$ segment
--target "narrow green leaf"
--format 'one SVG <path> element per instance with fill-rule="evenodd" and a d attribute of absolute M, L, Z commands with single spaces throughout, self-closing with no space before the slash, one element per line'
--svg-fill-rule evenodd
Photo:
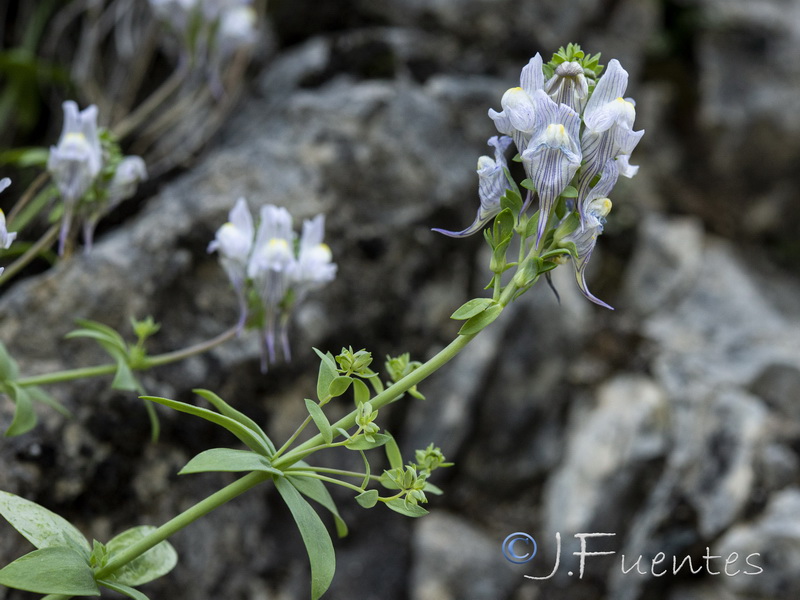
<path fill-rule="evenodd" d="M 271 449 L 273 455 L 275 451 L 274 445 L 262 428 L 252 419 L 238 410 L 234 408 L 213 392 L 205 389 L 194 389 L 193 392 L 202 397 L 214 406 L 223 415 L 240 423 L 262 437 L 265 442 Z"/>
<path fill-rule="evenodd" d="M 330 585 L 335 571 L 335 554 L 330 536 L 320 518 L 311 506 L 302 496 L 298 490 L 285 478 L 276 478 L 275 484 L 278 491 L 291 512 L 294 519 L 298 526 L 308 554 L 311 568 L 311 594 L 312 600 L 318 600 L 326 591 Z"/>
<path fill-rule="evenodd" d="M 363 381 L 359 379 L 353 379 L 353 387 L 354 399 L 356 407 L 365 402 L 369 400 L 371 396 L 369 389 Z"/>
<path fill-rule="evenodd" d="M 135 559 L 116 570 L 110 578 L 110 581 L 128 586 L 137 586 L 154 580 L 170 572 L 177 565 L 178 556 L 173 546 L 166 541 L 162 541 Z M 152 526 L 139 526 L 127 530 L 111 539 L 106 545 L 110 561 L 116 556 L 157 529 Z"/>
<path fill-rule="evenodd" d="M 248 427 L 228 417 L 212 411 L 199 407 L 181 402 L 165 398 L 149 396 L 141 396 L 142 399 L 161 404 L 178 411 L 194 415 L 221 426 L 228 430 L 253 451 L 268 457 L 273 453 L 262 438 Z"/>
<path fill-rule="evenodd" d="M 271 473 L 278 476 L 282 476 L 282 472 L 272 466 L 265 456 L 251 451 L 223 448 L 215 448 L 201 452 L 193 458 L 179 471 L 179 475 L 204 472 L 232 472 L 261 471 Z"/>
<path fill-rule="evenodd" d="M 24 537 L 37 548 L 64 547 L 71 547 L 84 553 L 87 558 L 91 552 L 91 547 L 82 533 L 64 518 L 38 504 L 11 493 L 0 491 L 0 514 Z"/>
<path fill-rule="evenodd" d="M 287 477 L 294 487 L 303 494 L 322 505 L 333 515 L 337 531 L 338 537 L 345 537 L 348 533 L 348 529 L 338 510 L 332 497 L 323 482 L 316 478 L 295 475 Z M 302 460 L 298 464 L 306 465 Z"/>
<path fill-rule="evenodd" d="M 377 504 L 379 495 L 378 491 L 373 489 L 374 490 L 368 490 L 358 494 L 355 498 L 359 505 L 367 509 L 374 507 Z"/>
<path fill-rule="evenodd" d="M 13 381 L 17 379 L 19 374 L 18 366 L 16 362 L 10 354 L 4 344 L 0 341 L 0 381 Z"/>
<path fill-rule="evenodd" d="M 333 435 L 330 423 L 320 406 L 312 400 L 308 399 L 305 399 L 306 407 L 312 419 L 319 430 L 324 440 L 328 444 L 332 443 Z"/>
<path fill-rule="evenodd" d="M 574 186 L 569 185 L 561 192 L 560 196 L 567 198 L 578 198 L 578 191 Z"/>
<path fill-rule="evenodd" d="M 322 362 L 324 362 L 329 366 L 331 370 L 336 371 L 337 369 L 337 364 L 334 357 L 330 352 L 324 353 L 316 348 L 312 348 L 317 355 L 318 355 Z"/>
<path fill-rule="evenodd" d="M 127 347 L 123 340 L 118 336 L 112 337 L 102 332 L 88 329 L 80 329 L 69 332 L 65 335 L 65 339 L 86 338 L 93 339 L 100 343 L 106 351 L 114 357 L 123 356 L 127 356 Z"/>
<path fill-rule="evenodd" d="M 390 438 L 389 434 L 373 434 L 374 441 L 370 441 L 361 435 L 348 441 L 345 445 L 345 447 L 351 450 L 367 450 L 379 447 L 387 443 Z"/>
<path fill-rule="evenodd" d="M 99 580 L 98 584 L 111 590 L 135 600 L 149 600 L 147 596 L 141 592 L 129 586 L 115 582 L 104 580 Z"/>
<path fill-rule="evenodd" d="M 503 307 L 499 304 L 495 304 L 466 321 L 459 331 L 459 335 L 470 335 L 478 332 L 496 319 L 501 314 Z"/>
<path fill-rule="evenodd" d="M 0 584 L 12 588 L 43 594 L 60 594 L 74 596 L 99 596 L 100 593 L 93 575 L 93 571 L 86 560 L 81 554 L 69 547 L 59 546 L 38 549 L 19 558 L 0 570 Z"/>
<path fill-rule="evenodd" d="M 15 410 L 12 422 L 8 428 L 4 433 L 5 437 L 12 437 L 24 434 L 33 429 L 37 422 L 37 417 L 32 404 L 31 399 L 27 390 L 14 384 L 9 384 L 7 387 L 10 396 L 15 404 Z"/>
<path fill-rule="evenodd" d="M 386 443 L 385 450 L 391 469 L 403 468 L 403 459 L 398 444 L 391 434 L 387 434 L 389 438 Z"/>
<path fill-rule="evenodd" d="M 468 301 L 455 311 L 450 317 L 451 319 L 458 320 L 466 320 L 482 312 L 495 302 L 490 298 L 476 298 Z"/>
<path fill-rule="evenodd" d="M 332 397 L 336 397 L 340 396 L 346 392 L 353 380 L 353 378 L 346 376 L 337 376 L 329 383 L 328 394 Z"/>
<path fill-rule="evenodd" d="M 423 491 L 436 495 L 442 495 L 444 492 L 437 486 L 431 483 L 426 481 L 424 486 Z"/>
<path fill-rule="evenodd" d="M 429 511 L 416 504 L 408 503 L 403 498 L 396 498 L 385 503 L 388 507 L 394 511 L 409 517 L 418 518 L 427 515 Z"/>
<path fill-rule="evenodd" d="M 36 402 L 44 404 L 54 409 L 66 417 L 71 418 L 72 414 L 64 405 L 57 401 L 54 397 L 39 386 L 31 386 L 26 388 L 32 400 Z"/>

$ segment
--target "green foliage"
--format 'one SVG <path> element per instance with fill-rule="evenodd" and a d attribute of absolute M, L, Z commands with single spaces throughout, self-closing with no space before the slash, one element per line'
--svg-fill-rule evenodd
<path fill-rule="evenodd" d="M 262 471 L 278 476 L 284 474 L 279 470 L 274 468 L 266 457 L 256 452 L 235 449 L 221 448 L 213 448 L 200 453 L 193 458 L 179 471 L 179 475 L 204 472 L 239 472 Z"/>
<path fill-rule="evenodd" d="M 329 534 L 317 513 L 288 479 L 280 477 L 275 480 L 276 488 L 289 509 L 298 527 L 308 555 L 311 568 L 311 600 L 317 600 L 323 595 L 330 585 L 335 571 L 335 555 L 333 545 Z"/>
<path fill-rule="evenodd" d="M 139 556 L 118 569 L 106 580 L 110 582 L 127 586 L 138 586 L 154 580 L 170 572 L 177 565 L 178 556 L 173 546 L 166 541 L 162 541 Z M 157 529 L 151 526 L 139 526 L 126 530 L 113 538 L 105 545 L 108 555 L 108 560 L 113 560 L 115 556 L 123 552 L 146 537 Z"/>
<path fill-rule="evenodd" d="M 44 594 L 55 594 L 83 596 L 99 596 L 100 593 L 91 568 L 88 563 L 86 557 L 68 547 L 61 546 L 57 547 L 48 547 L 33 551 L 19 558 L 0 570 L 0 584 L 12 588 Z"/>

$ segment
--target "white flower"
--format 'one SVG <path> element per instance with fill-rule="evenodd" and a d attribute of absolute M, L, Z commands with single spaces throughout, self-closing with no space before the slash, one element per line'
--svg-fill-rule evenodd
<path fill-rule="evenodd" d="M 318 289 L 334 279 L 337 271 L 337 265 L 332 262 L 332 254 L 330 248 L 323 243 L 325 218 L 321 213 L 313 219 L 304 221 L 298 256 L 292 272 L 292 282 L 295 293 L 295 302 L 301 301 L 308 292 Z"/>

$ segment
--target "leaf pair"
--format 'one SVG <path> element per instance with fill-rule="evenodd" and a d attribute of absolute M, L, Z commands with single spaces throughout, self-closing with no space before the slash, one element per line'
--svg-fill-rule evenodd
<path fill-rule="evenodd" d="M 169 542 L 163 541 L 103 579 L 96 580 L 93 564 L 101 554 L 105 563 L 152 532 L 155 527 L 143 526 L 130 529 L 113 538 L 105 546 L 96 542 L 93 550 L 81 532 L 62 517 L 37 504 L 10 493 L 0 491 L 0 514 L 37 549 L 19 558 L 0 570 L 0 585 L 38 593 L 77 596 L 100 596 L 99 586 L 107 587 L 136 600 L 148 600 L 145 595 L 133 587 L 152 581 L 171 571 L 177 563 L 177 554 Z"/>

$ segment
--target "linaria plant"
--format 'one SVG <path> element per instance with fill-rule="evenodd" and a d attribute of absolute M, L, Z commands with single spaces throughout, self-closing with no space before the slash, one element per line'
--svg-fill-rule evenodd
<path fill-rule="evenodd" d="M 367 349 L 344 348 L 337 354 L 315 349 L 320 362 L 315 385 L 302 401 L 308 414 L 285 442 L 276 442 L 260 425 L 210 390 L 194 390 L 207 406 L 147 395 L 143 399 L 206 420 L 228 430 L 238 447 L 207 449 L 190 460 L 179 473 L 236 472 L 243 476 L 158 527 L 142 526 L 124 531 L 106 542 L 90 541 L 70 523 L 43 507 L 10 493 L 0 491 L 0 514 L 37 548 L 0 569 L 0 585 L 46 594 L 49 600 L 99 595 L 101 586 L 138 600 L 147 598 L 137 587 L 170 572 L 179 559 L 167 538 L 210 511 L 263 482 L 273 485 L 295 519 L 310 560 L 312 600 L 324 595 L 334 577 L 335 559 L 332 539 L 311 499 L 331 514 L 339 536 L 348 531 L 326 486 L 343 486 L 365 510 L 380 506 L 414 518 L 427 514 L 426 504 L 442 491 L 431 482 L 437 470 L 451 465 L 433 443 L 405 458 L 391 433 L 385 429 L 384 407 L 403 398 L 425 399 L 416 387 L 460 352 L 512 302 L 559 265 L 571 260 L 580 291 L 592 302 L 611 308 L 588 291 L 584 273 L 611 207 L 610 196 L 619 175 L 635 175 L 628 158 L 644 132 L 634 130 L 634 101 L 623 98 L 628 75 L 615 59 L 604 70 L 598 59 L 572 44 L 559 50 L 546 65 L 538 53 L 521 72 L 520 85 L 503 94 L 499 110 L 488 111 L 499 133 L 488 140 L 494 154 L 477 160 L 479 208 L 474 222 L 463 231 L 436 230 L 458 239 L 482 231 L 491 249 L 489 295 L 467 301 L 451 315 L 462 324 L 454 340 L 427 361 L 414 361 L 408 353 L 388 358 L 380 367 Z M 132 323 L 138 340 L 133 346 L 110 328 L 86 321 L 75 335 L 96 338 L 116 361 L 84 375 L 112 374 L 119 386 L 138 389 L 133 372 L 201 351 L 230 338 L 247 326 L 261 330 L 265 365 L 289 356 L 287 325 L 293 306 L 310 292 L 332 281 L 337 273 L 330 249 L 323 243 L 324 216 L 305 221 L 298 239 L 286 208 L 261 206 L 257 223 L 244 199 L 238 200 L 207 250 L 217 253 L 238 300 L 240 320 L 224 337 L 195 349 L 148 358 L 143 342 L 158 329 L 151 319 Z M 19 405 L 28 406 L 37 387 L 75 377 L 62 375 L 24 379 L 7 351 L 0 346 L 0 386 Z M 64 167 L 64 188 L 75 197 L 95 170 L 88 140 L 71 170 Z M 336 448 L 358 454 L 364 468 L 348 471 L 319 465 L 316 454 Z M 505 152 L 513 144 L 527 176 L 518 185 L 511 176 Z M 375 450 L 381 450 L 388 468 L 375 470 Z M 515 237 L 520 251 L 514 257 L 508 255 Z M 22 423 L 12 433 L 23 433 Z"/>

